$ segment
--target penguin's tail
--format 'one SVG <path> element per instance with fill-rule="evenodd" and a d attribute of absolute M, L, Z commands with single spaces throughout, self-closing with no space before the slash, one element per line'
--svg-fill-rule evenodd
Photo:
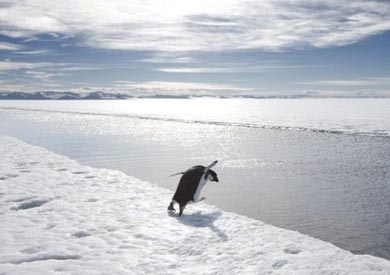
<path fill-rule="evenodd" d="M 185 173 L 183 172 L 178 172 L 180 173 L 176 173 L 169 176 L 170 177 L 178 175 L 181 175 Z"/>

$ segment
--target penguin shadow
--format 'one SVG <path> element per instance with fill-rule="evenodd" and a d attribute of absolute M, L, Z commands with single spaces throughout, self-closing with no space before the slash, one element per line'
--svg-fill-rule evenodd
<path fill-rule="evenodd" d="M 204 227 L 208 227 L 212 231 L 217 234 L 218 237 L 223 241 L 228 241 L 229 239 L 227 235 L 220 229 L 216 226 L 215 227 L 214 223 L 222 214 L 222 212 L 218 211 L 210 213 L 204 214 L 203 215 L 201 211 L 199 211 L 189 215 L 184 214 L 180 217 L 176 216 L 177 220 L 181 223 L 187 226 L 197 227 L 199 228 Z"/>

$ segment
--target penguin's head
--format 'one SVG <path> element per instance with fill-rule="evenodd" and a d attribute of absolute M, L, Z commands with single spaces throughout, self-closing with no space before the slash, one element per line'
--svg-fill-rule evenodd
<path fill-rule="evenodd" d="M 212 181 L 219 182 L 219 180 L 217 174 L 212 170 L 208 170 L 206 173 L 205 178 L 206 176 L 207 180 Z"/>

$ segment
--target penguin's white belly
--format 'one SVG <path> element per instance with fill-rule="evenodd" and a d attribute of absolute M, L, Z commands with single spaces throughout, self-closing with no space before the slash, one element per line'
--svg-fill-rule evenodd
<path fill-rule="evenodd" d="M 199 183 L 196 191 L 194 195 L 194 203 L 199 202 L 202 188 L 204 187 L 207 182 L 208 178 L 207 180 L 203 175 Z"/>

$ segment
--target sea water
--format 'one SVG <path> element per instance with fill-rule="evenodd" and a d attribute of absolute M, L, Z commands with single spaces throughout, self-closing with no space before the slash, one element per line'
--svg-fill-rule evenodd
<path fill-rule="evenodd" d="M 221 179 L 219 184 L 209 183 L 203 191 L 207 203 L 214 204 L 226 210 L 249 216 L 271 224 L 298 231 L 328 241 L 356 253 L 367 253 L 390 259 L 390 99 L 209 99 L 144 99 L 121 101 L 0 101 L 0 134 L 13 136 L 32 144 L 39 145 L 88 165 L 120 170 L 130 175 L 156 183 L 173 191 L 179 179 L 168 175 L 185 170 L 193 165 L 202 164 L 207 165 L 217 158 L 219 162 L 215 169 Z"/>

